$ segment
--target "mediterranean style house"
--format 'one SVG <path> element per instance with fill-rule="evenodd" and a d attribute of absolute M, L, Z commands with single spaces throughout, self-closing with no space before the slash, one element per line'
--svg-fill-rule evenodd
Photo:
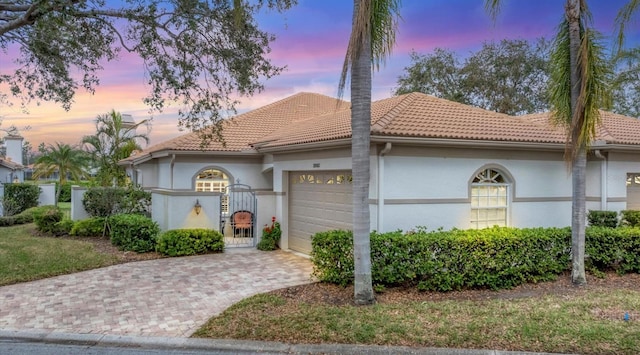
<path fill-rule="evenodd" d="M 417 93 L 411 93 L 374 102 L 372 108 L 370 157 L 371 161 L 370 191 L 371 229 L 379 231 L 407 230 L 420 226 L 429 228 L 482 228 L 495 225 L 523 227 L 568 226 L 571 220 L 571 176 L 564 159 L 565 135 L 563 129 L 549 124 L 549 113 L 513 117 Z M 349 229 L 351 224 L 351 198 L 350 103 L 313 93 L 299 93 L 258 109 L 242 114 L 223 124 L 223 142 L 214 141 L 203 144 L 197 133 L 190 133 L 150 147 L 121 162 L 137 184 L 153 192 L 153 217 L 163 229 L 205 227 L 223 230 L 234 241 L 238 232 L 258 237 L 260 228 L 248 231 L 230 230 L 235 211 L 250 211 L 258 228 L 276 218 L 282 225 L 281 248 L 307 253 L 311 250 L 311 235 L 329 229 Z M 640 209 L 640 120 L 602 111 L 602 122 L 588 156 L 587 177 L 587 208 L 597 210 Z M 249 192 L 254 201 L 248 203 L 233 194 L 237 191 Z"/>

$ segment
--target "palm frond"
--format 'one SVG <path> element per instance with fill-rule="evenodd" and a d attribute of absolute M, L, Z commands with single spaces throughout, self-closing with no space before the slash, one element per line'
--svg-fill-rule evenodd
<path fill-rule="evenodd" d="M 338 98 L 342 98 L 352 64 L 358 58 L 363 47 L 365 39 L 369 38 L 371 42 L 372 60 L 375 70 L 379 70 L 380 64 L 384 64 L 390 54 L 395 43 L 395 36 L 400 16 L 399 12 L 400 6 L 400 0 L 360 0 L 358 5 L 354 13 L 353 26 L 344 61 L 339 82 L 338 91 Z"/>
<path fill-rule="evenodd" d="M 615 26 L 616 28 L 614 32 L 615 39 L 614 46 L 614 55 L 620 52 L 624 48 L 625 34 L 627 25 L 640 10 L 640 0 L 629 0 L 621 9 L 618 13 L 615 20 Z"/>
<path fill-rule="evenodd" d="M 588 149 L 595 138 L 600 121 L 600 108 L 610 108 L 611 102 L 611 93 L 610 86 L 612 71 L 606 60 L 605 50 L 602 44 L 602 37 L 596 30 L 581 27 L 581 40 L 578 59 L 578 69 L 580 76 L 579 88 L 580 92 L 575 108 L 571 108 L 571 70 L 569 30 L 568 22 L 565 18 L 559 27 L 553 46 L 550 63 L 551 67 L 550 84 L 550 101 L 552 109 L 552 119 L 554 123 L 563 125 L 567 133 L 567 139 L 565 149 L 565 158 L 570 165 L 574 162 L 581 148 Z"/>

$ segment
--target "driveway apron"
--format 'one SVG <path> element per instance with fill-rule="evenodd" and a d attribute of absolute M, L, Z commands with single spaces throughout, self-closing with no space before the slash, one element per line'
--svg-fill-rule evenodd
<path fill-rule="evenodd" d="M 0 287 L 0 328 L 7 330 L 34 330 L 70 333 L 89 333 L 146 336 L 167 336 L 172 337 L 189 336 L 200 326 L 212 316 L 217 315 L 233 304 L 249 296 L 281 288 L 313 282 L 311 277 L 312 263 L 306 258 L 285 251 L 263 252 L 252 249 L 239 249 L 227 249 L 224 253 L 199 256 L 151 260 L 123 264 L 30 282 Z"/>

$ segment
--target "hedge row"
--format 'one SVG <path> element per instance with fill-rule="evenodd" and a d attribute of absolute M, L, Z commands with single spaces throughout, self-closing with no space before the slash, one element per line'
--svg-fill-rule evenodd
<path fill-rule="evenodd" d="M 224 237 L 220 232 L 209 229 L 178 229 L 167 231 L 160 235 L 157 242 L 156 250 L 163 254 L 171 256 L 179 256 L 201 254 L 213 252 L 221 252 L 224 248 Z"/>
<path fill-rule="evenodd" d="M 53 206 L 44 205 L 46 206 L 32 207 L 27 209 L 23 211 L 18 214 L 11 216 L 4 216 L 0 217 L 0 227 L 30 223 L 34 222 L 34 215 L 36 214 L 43 213 L 48 210 L 56 207 Z"/>
<path fill-rule="evenodd" d="M 622 210 L 618 216 L 618 212 L 613 211 L 589 210 L 587 217 L 590 226 L 597 227 L 607 227 L 614 228 L 619 226 L 622 227 L 640 227 L 640 211 L 636 210 Z"/>
<path fill-rule="evenodd" d="M 372 276 L 374 284 L 386 286 L 403 285 L 414 285 L 423 290 L 445 291 L 472 288 L 486 288 L 495 289 L 510 288 L 523 283 L 551 280 L 564 271 L 569 270 L 570 258 L 571 232 L 569 228 L 540 228 L 522 229 L 497 227 L 483 230 L 461 230 L 426 232 L 407 234 L 396 232 L 381 234 L 371 233 Z M 598 270 L 613 269 L 621 273 L 640 271 L 640 228 L 613 229 L 609 228 L 588 228 L 586 239 L 587 268 Z M 348 231 L 332 231 L 317 234 L 313 237 L 311 258 L 314 264 L 314 274 L 322 281 L 345 285 L 353 281 L 353 252 L 352 233 Z"/>

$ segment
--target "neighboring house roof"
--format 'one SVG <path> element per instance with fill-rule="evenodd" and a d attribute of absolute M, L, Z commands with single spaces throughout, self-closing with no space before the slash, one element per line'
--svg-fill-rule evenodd
<path fill-rule="evenodd" d="M 319 116 L 338 110 L 346 110 L 350 103 L 320 94 L 302 92 L 265 106 L 236 116 L 231 120 L 222 123 L 222 134 L 225 144 L 216 140 L 209 141 L 205 146 L 201 146 L 202 140 L 197 132 L 187 134 L 152 146 L 148 148 L 121 162 L 142 160 L 148 158 L 155 153 L 163 151 L 224 152 L 240 152 L 255 151 L 250 144 L 277 130 L 301 120 Z"/>
<path fill-rule="evenodd" d="M 481 141 L 565 144 L 566 134 L 564 128 L 552 125 L 549 120 L 550 114 L 546 113 L 521 116 L 512 116 L 478 108 L 419 93 L 412 93 L 377 101 L 372 103 L 371 128 L 372 137 L 393 137 L 424 138 Z M 281 147 L 347 138 L 351 137 L 350 114 L 349 109 L 301 121 L 282 129 L 255 142 L 254 146 L 259 149 Z M 640 144 L 640 120 L 602 111 L 602 123 L 595 139 L 614 144 Z"/>
<path fill-rule="evenodd" d="M 11 170 L 20 170 L 24 169 L 24 166 L 15 162 L 14 162 L 9 159 L 5 157 L 0 157 L 0 166 L 3 166 Z"/>

